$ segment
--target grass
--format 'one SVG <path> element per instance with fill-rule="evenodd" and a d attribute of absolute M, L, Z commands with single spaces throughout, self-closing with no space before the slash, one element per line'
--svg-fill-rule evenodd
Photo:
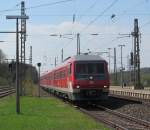
<path fill-rule="evenodd" d="M 81 113 L 68 105 L 56 99 L 52 98 L 47 98 L 27 97 L 22 97 L 21 100 L 21 113 L 22 114 L 18 115 L 15 113 L 15 97 L 8 97 L 0 99 L 0 130 L 109 130 L 99 123 L 94 121 L 94 120 L 87 116 L 82 113 Z"/>

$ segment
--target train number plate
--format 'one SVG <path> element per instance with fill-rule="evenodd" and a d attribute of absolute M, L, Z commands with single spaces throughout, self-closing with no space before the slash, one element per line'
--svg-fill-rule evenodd
<path fill-rule="evenodd" d="M 94 84 L 94 81 L 89 81 L 89 84 Z"/>

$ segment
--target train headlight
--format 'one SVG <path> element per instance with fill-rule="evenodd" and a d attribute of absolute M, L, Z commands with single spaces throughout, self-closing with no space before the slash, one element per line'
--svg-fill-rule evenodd
<path fill-rule="evenodd" d="M 91 80 L 93 80 L 93 77 L 91 76 L 88 78 Z"/>
<path fill-rule="evenodd" d="M 81 87 L 78 85 L 75 87 L 79 89 Z"/>
<path fill-rule="evenodd" d="M 104 86 L 104 88 L 107 88 L 107 86 Z"/>

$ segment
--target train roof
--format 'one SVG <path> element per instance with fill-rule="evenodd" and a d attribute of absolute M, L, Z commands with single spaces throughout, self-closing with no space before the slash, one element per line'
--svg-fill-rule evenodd
<path fill-rule="evenodd" d="M 88 55 L 84 54 L 86 55 L 77 55 L 73 56 L 73 59 L 76 61 L 102 61 L 100 60 L 104 61 L 104 59 L 98 55 Z"/>
<path fill-rule="evenodd" d="M 54 68 L 54 69 L 42 75 L 48 74 L 48 73 L 58 69 L 62 67 L 63 66 L 64 66 L 70 62 L 75 61 L 107 61 L 98 55 L 94 55 L 82 54 L 80 55 L 75 55 L 71 57 L 66 58 L 63 63 L 62 63 Z"/>

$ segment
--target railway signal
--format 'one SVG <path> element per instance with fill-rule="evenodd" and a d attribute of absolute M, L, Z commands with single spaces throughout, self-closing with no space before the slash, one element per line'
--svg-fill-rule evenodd
<path fill-rule="evenodd" d="M 38 77 L 38 81 L 39 93 L 39 98 L 40 96 L 40 71 L 41 63 L 37 63 L 38 68 L 39 70 Z"/>

